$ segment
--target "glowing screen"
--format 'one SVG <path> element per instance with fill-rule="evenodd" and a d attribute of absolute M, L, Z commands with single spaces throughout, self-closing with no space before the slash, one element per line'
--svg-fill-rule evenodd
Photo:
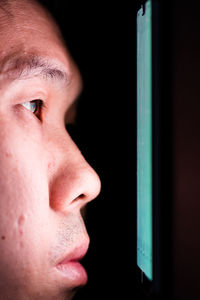
<path fill-rule="evenodd" d="M 152 84 L 151 79 L 151 6 L 151 0 L 148 0 L 145 5 L 145 9 L 141 8 L 138 12 L 137 17 L 137 263 L 139 267 L 150 280 L 153 280 L 152 253 L 152 92 L 151 88 Z"/>

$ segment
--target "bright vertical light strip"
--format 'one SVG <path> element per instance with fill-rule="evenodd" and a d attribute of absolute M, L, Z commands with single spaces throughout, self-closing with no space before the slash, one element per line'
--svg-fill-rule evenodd
<path fill-rule="evenodd" d="M 151 76 L 151 1 L 150 0 L 145 3 L 145 12 L 143 16 L 143 9 L 139 9 L 137 17 L 137 263 L 140 268 L 151 281 L 153 278 L 152 255 L 152 92 L 151 87 L 152 85 Z"/>

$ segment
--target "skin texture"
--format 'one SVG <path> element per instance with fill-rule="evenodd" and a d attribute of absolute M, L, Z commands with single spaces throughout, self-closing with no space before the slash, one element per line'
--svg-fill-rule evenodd
<path fill-rule="evenodd" d="M 82 283 L 78 277 L 70 278 L 65 277 L 57 271 L 56 264 L 75 249 L 88 246 L 89 238 L 80 211 L 86 204 L 97 196 L 100 190 L 100 181 L 98 176 L 85 160 L 65 128 L 65 122 L 71 118 L 71 108 L 82 87 L 81 78 L 78 70 L 62 41 L 58 28 L 47 12 L 34 1 L 22 0 L 6 1 L 5 10 L 0 8 L 0 142 L 0 254 L 0 299 L 30 300 L 54 300 L 69 299 L 73 297 L 75 288 Z M 39 55 L 50 60 L 54 60 L 59 67 L 68 74 L 69 81 L 46 79 L 36 74 L 17 79 L 11 72 L 7 74 L 8 69 L 15 69 L 12 64 L 7 63 L 8 59 L 15 57 L 27 57 L 31 54 Z M 37 116 L 21 104 L 38 98 L 45 102 L 45 107 L 42 111 L 41 115 Z"/>

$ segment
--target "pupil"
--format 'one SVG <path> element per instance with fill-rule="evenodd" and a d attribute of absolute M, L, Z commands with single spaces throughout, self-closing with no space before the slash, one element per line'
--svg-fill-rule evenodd
<path fill-rule="evenodd" d="M 34 113 L 36 109 L 37 104 L 36 106 L 36 102 L 31 102 L 31 108 Z"/>

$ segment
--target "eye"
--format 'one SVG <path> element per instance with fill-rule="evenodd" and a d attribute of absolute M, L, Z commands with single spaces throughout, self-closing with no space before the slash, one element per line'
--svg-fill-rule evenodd
<path fill-rule="evenodd" d="M 43 104 L 43 101 L 39 99 L 35 99 L 37 100 L 34 100 L 22 103 L 21 105 L 25 107 L 26 109 L 30 111 L 34 114 L 35 114 L 37 118 L 41 119 L 41 112 Z"/>

